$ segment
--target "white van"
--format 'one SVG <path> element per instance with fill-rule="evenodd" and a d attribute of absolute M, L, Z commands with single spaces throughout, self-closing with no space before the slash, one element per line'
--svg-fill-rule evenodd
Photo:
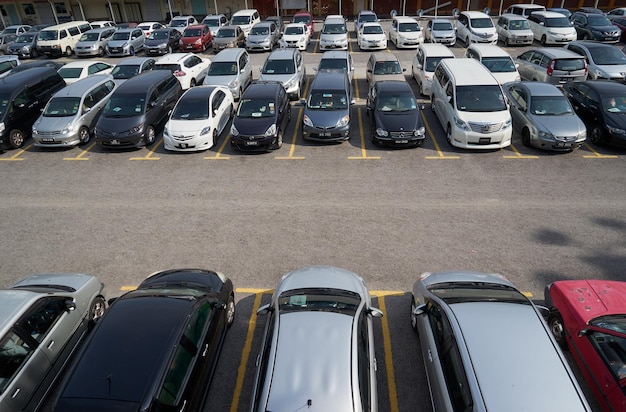
<path fill-rule="evenodd" d="M 517 65 L 513 61 L 509 53 L 503 49 L 497 46 L 488 44 L 471 44 L 466 51 L 465 57 L 476 59 L 482 63 L 492 74 L 501 85 L 507 82 L 520 81 L 521 77 L 517 69 Z"/>
<path fill-rule="evenodd" d="M 330 50 L 335 49 L 348 50 L 348 31 L 346 22 L 343 16 L 339 15 L 328 15 L 324 21 L 319 40 L 319 47 L 320 51 Z"/>
<path fill-rule="evenodd" d="M 432 86 L 431 107 L 445 131 L 448 142 L 453 146 L 469 149 L 499 149 L 511 145 L 512 127 L 512 119 L 500 85 L 487 68 L 475 59 L 466 58 L 442 59 L 435 70 Z"/>
<path fill-rule="evenodd" d="M 257 9 L 243 9 L 245 10 L 240 10 L 234 13 L 231 18 L 230 24 L 234 26 L 239 26 L 242 30 L 246 38 L 247 38 L 250 31 L 253 26 L 257 23 L 261 21 L 260 15 Z"/>
<path fill-rule="evenodd" d="M 76 44 L 79 40 L 82 34 L 92 29 L 90 23 L 86 21 L 73 21 L 47 27 L 39 32 L 36 42 L 36 46 L 39 53 L 47 56 L 58 57 L 62 55 L 70 56 L 73 52 Z"/>

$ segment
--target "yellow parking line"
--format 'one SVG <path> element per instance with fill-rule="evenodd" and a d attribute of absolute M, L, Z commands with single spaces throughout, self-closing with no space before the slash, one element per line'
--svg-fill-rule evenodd
<path fill-rule="evenodd" d="M 71 158 L 65 158 L 62 160 L 73 161 L 86 161 L 90 159 L 88 157 L 84 157 L 89 151 L 92 148 L 96 145 L 96 142 L 93 142 L 89 147 L 81 151 L 81 153 L 75 157 Z"/>
<path fill-rule="evenodd" d="M 134 161 L 135 160 L 160 160 L 160 158 L 158 157 L 152 157 L 156 149 L 161 143 L 163 139 L 162 138 L 152 145 L 152 146 L 149 150 L 147 155 L 144 157 L 133 157 L 128 160 L 130 160 Z"/>
<path fill-rule="evenodd" d="M 249 322 L 245 343 L 242 351 L 242 355 L 237 374 L 237 379 L 233 395 L 230 412 L 237 412 L 244 379 L 246 370 L 246 366 L 250 355 L 253 337 L 256 326 L 257 315 L 256 313 L 261 304 L 262 294 L 258 293 L 255 297 Z"/>
<path fill-rule="evenodd" d="M 522 155 L 516 148 L 512 143 L 509 147 L 511 148 L 511 149 L 515 154 L 514 156 L 508 155 L 503 155 L 502 157 L 506 159 L 510 159 L 514 158 L 521 159 L 537 159 L 538 157 L 539 156 L 531 155 Z"/>
<path fill-rule="evenodd" d="M 378 156 L 367 156 L 365 145 L 365 138 L 364 134 L 362 116 L 360 107 L 357 111 L 359 131 L 361 147 L 361 156 L 356 157 L 352 156 L 348 157 L 348 159 L 353 160 L 358 159 L 367 160 L 371 159 L 378 160 L 382 157 Z"/>
<path fill-rule="evenodd" d="M 228 156 L 221 156 L 222 153 L 231 136 L 230 132 L 229 132 L 224 140 L 222 144 L 217 151 L 215 156 L 212 156 L 204 157 L 205 160 L 228 160 L 231 158 Z"/>
<path fill-rule="evenodd" d="M 583 155 L 583 158 L 598 158 L 611 159 L 615 159 L 619 157 L 615 155 L 603 155 L 598 152 L 594 149 L 587 143 L 583 144 L 587 149 L 593 153 L 593 155 Z"/>
<path fill-rule="evenodd" d="M 425 116 L 421 110 L 420 113 L 425 127 L 433 142 L 435 146 L 438 156 L 426 156 L 425 159 L 459 159 L 459 156 L 445 156 L 441 149 L 439 145 L 434 137 L 434 134 Z"/>
<path fill-rule="evenodd" d="M 306 158 L 302 156 L 300 157 L 294 157 L 293 154 L 295 150 L 295 144 L 297 137 L 299 126 L 302 120 L 303 110 L 301 107 L 298 111 L 298 113 L 296 121 L 296 125 L 292 136 L 292 140 L 290 144 L 289 152 L 288 156 L 275 156 L 275 159 L 284 160 L 302 160 Z"/>
<path fill-rule="evenodd" d="M 396 387 L 391 344 L 390 332 L 385 302 L 385 298 L 381 297 L 378 302 L 380 310 L 385 314 L 381 319 L 383 340 L 383 345 L 385 356 L 384 355 L 385 361 L 390 407 L 391 412 L 395 412 L 399 411 Z"/>
<path fill-rule="evenodd" d="M 235 293 L 240 294 L 274 294 L 274 289 L 255 288 L 235 288 Z M 397 296 L 401 296 L 408 292 L 405 291 L 391 290 L 369 290 L 371 296 L 376 297 Z M 126 286 L 121 286 L 120 289 L 122 291 L 129 291 L 137 289 L 137 285 L 128 285 Z"/>
<path fill-rule="evenodd" d="M 31 147 L 32 147 L 32 144 L 16 152 L 16 154 L 8 158 L 0 158 L 0 161 L 20 161 L 25 160 L 24 158 L 20 158 L 18 157 L 22 154 Z"/>

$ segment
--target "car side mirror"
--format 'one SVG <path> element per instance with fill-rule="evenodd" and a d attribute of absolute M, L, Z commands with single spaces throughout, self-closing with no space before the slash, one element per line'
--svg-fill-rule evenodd
<path fill-rule="evenodd" d="M 299 102 L 301 105 L 306 106 L 306 100 L 304 99 L 300 99 Z"/>
<path fill-rule="evenodd" d="M 540 25 L 543 26 L 546 24 L 543 22 L 539 22 Z M 574 23 L 569 23 L 572 24 Z"/>
<path fill-rule="evenodd" d="M 378 318 L 382 318 L 383 316 L 383 312 L 379 309 L 374 307 L 370 307 L 369 309 L 368 307 L 368 313 L 373 317 Z"/>
<path fill-rule="evenodd" d="M 264 315 L 268 314 L 271 310 L 270 306 L 271 305 L 267 304 L 262 306 L 256 311 L 257 315 Z"/>
<path fill-rule="evenodd" d="M 406 72 L 406 68 L 403 68 L 402 71 L 405 72 Z"/>
<path fill-rule="evenodd" d="M 452 104 L 452 96 L 447 96 L 447 102 L 451 104 Z"/>
<path fill-rule="evenodd" d="M 368 73 L 372 73 L 372 70 L 370 69 L 367 70 Z"/>
<path fill-rule="evenodd" d="M 262 73 L 262 67 L 259 67 L 259 72 Z"/>
<path fill-rule="evenodd" d="M 590 334 L 591 334 L 591 329 L 585 328 L 583 329 L 581 329 L 578 333 L 578 337 L 581 338 Z"/>
<path fill-rule="evenodd" d="M 352 99 L 350 102 L 351 106 L 352 105 L 356 104 L 356 99 Z"/>
<path fill-rule="evenodd" d="M 69 312 L 73 311 L 76 309 L 76 305 L 74 301 L 69 299 L 68 299 L 64 301 L 65 305 L 65 309 Z"/>
<path fill-rule="evenodd" d="M 84 113 L 86 114 L 87 113 L 91 111 L 93 109 L 90 107 L 84 107 L 83 112 Z"/>
<path fill-rule="evenodd" d="M 426 313 L 426 304 L 419 304 L 413 311 L 413 315 L 417 316 L 422 315 Z"/>

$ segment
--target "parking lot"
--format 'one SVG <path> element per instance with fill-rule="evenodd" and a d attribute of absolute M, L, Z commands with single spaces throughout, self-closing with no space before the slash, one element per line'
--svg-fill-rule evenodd
<path fill-rule="evenodd" d="M 198 267 L 221 271 L 232 279 L 236 289 L 237 317 L 226 341 L 210 393 L 208 410 L 237 411 L 248 410 L 256 358 L 265 321 L 256 311 L 268 298 L 283 273 L 308 265 L 325 264 L 338 266 L 360 273 L 386 317 L 375 320 L 380 412 L 430 409 L 429 393 L 417 339 L 409 325 L 410 288 L 420 272 L 456 269 L 502 273 L 540 304 L 546 284 L 557 279 L 596 278 L 621 280 L 626 261 L 626 194 L 624 190 L 626 150 L 588 144 L 569 153 L 555 153 L 526 148 L 515 133 L 512 146 L 498 151 L 464 151 L 448 146 L 443 130 L 425 100 L 422 115 L 426 125 L 426 140 L 423 147 L 399 150 L 375 146 L 371 141 L 371 124 L 364 106 L 367 92 L 365 65 L 369 52 L 359 52 L 352 31 L 350 45 L 356 67 L 350 140 L 340 144 L 316 144 L 303 141 L 300 131 L 303 107 L 294 101 L 291 120 L 281 150 L 262 154 L 243 154 L 230 148 L 227 126 L 216 147 L 206 152 L 177 154 L 164 151 L 161 136 L 151 148 L 111 151 L 94 144 L 63 150 L 34 148 L 29 139 L 23 149 L 0 153 L 2 258 L 0 262 L 0 279 L 5 286 L 29 274 L 45 272 L 81 272 L 97 275 L 106 285 L 107 297 L 119 296 L 154 271 L 171 268 Z M 304 54 L 309 84 L 321 55 L 314 40 Z M 389 49 L 397 55 L 417 96 L 417 84 L 409 78 L 414 50 L 397 50 L 390 44 Z M 253 53 L 254 78 L 268 53 Z M 507 48 L 513 57 L 529 48 Z M 465 52 L 459 44 L 452 49 L 458 58 Z"/>

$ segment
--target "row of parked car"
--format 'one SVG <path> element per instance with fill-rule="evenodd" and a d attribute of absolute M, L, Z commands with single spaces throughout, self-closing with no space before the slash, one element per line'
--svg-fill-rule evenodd
<path fill-rule="evenodd" d="M 0 292 L 0 405 L 4 411 L 32 410 L 49 396 L 52 410 L 64 412 L 111 409 L 154 411 L 164 409 L 202 410 L 206 403 L 208 390 L 227 331 L 235 319 L 234 283 L 221 273 L 198 269 L 160 271 L 146 278 L 137 289 L 106 302 L 102 284 L 93 276 L 81 274 L 46 274 L 31 276 Z M 532 400 L 534 410 L 592 411 L 561 349 L 568 348 L 603 411 L 614 411 L 626 409 L 621 383 L 626 377 L 625 283 L 616 281 L 592 280 L 557 281 L 546 286 L 543 306 L 535 305 L 505 277 L 498 274 L 456 271 L 419 274 L 411 293 L 410 323 L 418 336 L 434 410 L 518 410 Z M 313 266 L 286 273 L 279 282 L 269 303 L 259 308 L 256 315 L 267 317 L 257 362 L 250 411 L 295 410 L 304 406 L 325 410 L 376 411 L 378 406 L 375 346 L 373 319 L 383 317 L 383 312 L 374 307 L 362 277 L 348 270 L 327 266 Z M 50 394 L 50 388 L 62 376 L 57 390 Z"/>

